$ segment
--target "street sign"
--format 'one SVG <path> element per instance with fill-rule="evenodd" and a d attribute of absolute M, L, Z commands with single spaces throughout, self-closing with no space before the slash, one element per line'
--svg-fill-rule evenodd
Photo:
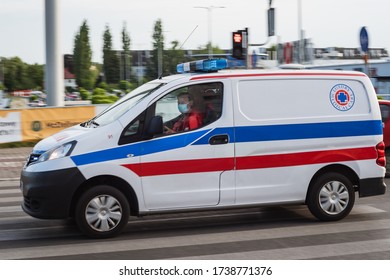
<path fill-rule="evenodd" d="M 369 43 L 368 34 L 366 28 L 367 27 L 362 27 L 360 31 L 360 40 L 361 48 L 363 52 L 367 52 L 368 50 Z"/>

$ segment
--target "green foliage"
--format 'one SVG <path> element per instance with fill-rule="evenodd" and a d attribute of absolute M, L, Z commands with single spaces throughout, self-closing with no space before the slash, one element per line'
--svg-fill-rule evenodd
<path fill-rule="evenodd" d="M 210 42 L 203 47 L 199 47 L 198 50 L 194 50 L 193 54 L 201 54 L 208 55 L 209 51 Z M 212 46 L 213 55 L 214 54 L 222 54 L 225 52 L 222 50 L 217 46 Z"/>
<path fill-rule="evenodd" d="M 103 82 L 99 83 L 98 87 L 107 90 L 105 91 L 109 91 L 109 87 L 106 82 Z"/>
<path fill-rule="evenodd" d="M 172 47 L 169 50 L 165 51 L 164 61 L 166 62 L 164 65 L 164 69 L 165 69 L 164 73 L 169 74 L 175 74 L 176 72 L 176 68 L 177 64 L 184 62 L 186 59 L 184 50 L 178 48 L 180 42 L 176 41 L 172 41 L 171 43 Z"/>
<path fill-rule="evenodd" d="M 5 148 L 12 148 L 29 147 L 33 147 L 41 140 L 38 140 L 34 141 L 19 142 L 1 143 L 0 145 L 0 149 Z"/>
<path fill-rule="evenodd" d="M 123 91 L 127 92 L 133 88 L 132 84 L 130 82 L 123 80 L 121 80 L 119 84 L 119 89 Z"/>
<path fill-rule="evenodd" d="M 92 55 L 92 50 L 89 41 L 89 28 L 85 19 L 83 23 L 75 37 L 74 44 L 73 55 L 74 71 L 76 78 L 76 82 L 78 86 L 83 87 L 88 89 L 92 89 L 94 83 L 93 79 L 93 75 L 91 72 L 92 61 L 91 63 Z"/>
<path fill-rule="evenodd" d="M 2 61 L 4 69 L 4 87 L 10 91 L 30 89 L 35 89 L 40 90 L 43 86 L 44 74 L 43 65 L 33 64 L 35 65 L 29 65 L 25 63 L 18 57 L 12 57 L 14 58 L 4 59 Z"/>
<path fill-rule="evenodd" d="M 106 25 L 105 30 L 103 36 L 103 65 L 104 77 L 105 81 L 109 84 L 111 83 L 115 83 L 115 84 L 119 82 L 119 59 L 116 53 L 112 48 L 112 37 L 110 29 L 108 25 Z"/>
<path fill-rule="evenodd" d="M 79 88 L 79 90 L 80 96 L 82 100 L 90 100 L 91 96 L 91 94 L 87 90 L 83 88 Z"/>
<path fill-rule="evenodd" d="M 155 22 L 154 28 L 153 39 L 153 44 L 152 57 L 148 63 L 146 71 L 146 78 L 150 80 L 158 78 L 159 74 L 158 72 L 159 70 L 159 61 L 160 59 L 160 64 L 161 66 L 163 62 L 164 44 L 164 39 L 163 32 L 162 21 L 163 20 L 159 19 Z"/>
<path fill-rule="evenodd" d="M 121 71 L 123 75 L 119 78 L 126 80 L 130 80 L 131 68 L 131 61 L 130 44 L 131 42 L 130 37 L 127 31 L 126 24 L 127 23 L 124 23 L 121 35 L 122 35 L 122 48 L 123 50 L 122 61 L 121 65 L 123 70 L 121 70 Z"/>
<path fill-rule="evenodd" d="M 92 103 L 95 104 L 108 104 L 113 103 L 119 99 L 117 96 L 113 95 L 103 95 L 99 94 L 97 95 L 93 95 L 92 98 Z"/>
<path fill-rule="evenodd" d="M 95 88 L 93 91 L 93 97 L 96 96 L 106 96 L 106 92 L 107 93 L 105 89 L 99 88 Z"/>

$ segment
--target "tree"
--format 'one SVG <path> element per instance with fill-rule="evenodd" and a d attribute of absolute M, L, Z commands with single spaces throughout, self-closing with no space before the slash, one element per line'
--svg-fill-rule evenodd
<path fill-rule="evenodd" d="M 119 74 L 120 74 L 119 69 L 119 60 L 117 56 L 115 51 L 113 51 L 112 46 L 112 37 L 110 29 L 107 23 L 103 36 L 103 67 L 105 82 L 108 84 L 116 84 L 118 83 L 120 79 Z"/>
<path fill-rule="evenodd" d="M 92 55 L 92 50 L 89 41 L 89 28 L 85 19 L 80 28 L 79 32 L 75 35 L 73 54 L 74 67 L 74 71 L 76 78 L 76 82 L 78 86 L 90 89 L 93 87 L 93 80 L 91 70 L 92 61 L 91 63 Z"/>
<path fill-rule="evenodd" d="M 44 77 L 43 65 L 33 64 L 35 65 L 29 65 L 25 63 L 18 57 L 14 57 L 9 59 L 3 59 L 2 61 L 4 69 L 4 87 L 10 91 L 30 89 L 42 89 Z"/>
<path fill-rule="evenodd" d="M 121 75 L 121 79 L 124 80 L 129 81 L 130 79 L 131 70 L 130 66 L 131 64 L 130 45 L 131 42 L 130 37 L 127 31 L 126 25 L 125 21 L 123 26 L 122 33 L 122 40 L 123 56 L 121 56 L 123 59 L 121 64 L 122 66 L 123 71 L 123 75 Z"/>
<path fill-rule="evenodd" d="M 210 42 L 203 47 L 199 47 L 197 51 L 196 49 L 194 52 L 194 54 L 204 54 L 205 56 L 208 55 L 209 51 Z M 225 52 L 222 50 L 217 46 L 212 46 L 213 54 L 215 55 L 219 54 L 223 54 Z"/>
<path fill-rule="evenodd" d="M 162 23 L 161 19 L 158 19 L 155 23 L 153 37 L 152 35 L 153 40 L 153 44 L 152 57 L 149 62 L 147 66 L 147 78 L 150 79 L 155 79 L 157 78 L 164 73 L 163 70 L 163 65 L 164 43 L 164 39 L 163 32 Z"/>
<path fill-rule="evenodd" d="M 29 83 L 30 87 L 28 88 L 40 90 L 44 87 L 43 82 L 44 84 L 44 66 L 42 65 L 35 64 L 31 65 L 27 65 L 27 74 L 29 78 Z"/>
<path fill-rule="evenodd" d="M 165 64 L 165 68 L 168 74 L 175 74 L 177 70 L 176 69 L 177 64 L 182 63 L 186 61 L 185 54 L 184 50 L 178 48 L 179 44 L 179 42 L 175 40 L 171 42 L 172 47 L 168 50 L 166 51 L 166 55 L 164 61 L 166 62 Z"/>

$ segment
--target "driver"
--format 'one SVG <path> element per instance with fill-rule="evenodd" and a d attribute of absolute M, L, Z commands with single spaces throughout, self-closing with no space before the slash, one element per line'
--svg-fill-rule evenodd
<path fill-rule="evenodd" d="M 203 114 L 198 111 L 194 108 L 194 99 L 191 94 L 187 92 L 183 92 L 178 95 L 178 109 L 182 114 L 179 118 L 174 124 L 172 128 L 165 126 L 166 132 L 168 134 L 179 132 L 192 130 L 198 128 L 202 125 L 203 121 Z"/>

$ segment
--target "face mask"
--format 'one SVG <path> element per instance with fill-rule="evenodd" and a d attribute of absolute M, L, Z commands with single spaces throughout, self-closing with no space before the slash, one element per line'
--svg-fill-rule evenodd
<path fill-rule="evenodd" d="M 189 111 L 188 104 L 178 104 L 178 110 L 182 113 L 187 113 Z"/>

